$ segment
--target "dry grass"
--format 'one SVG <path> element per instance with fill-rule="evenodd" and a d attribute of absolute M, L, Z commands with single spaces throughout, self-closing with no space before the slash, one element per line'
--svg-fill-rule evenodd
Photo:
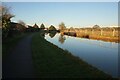
<path fill-rule="evenodd" d="M 103 31 L 99 30 L 94 30 L 90 29 L 92 30 L 88 29 L 90 30 L 85 29 L 83 30 L 74 30 L 68 31 L 66 30 L 62 33 L 67 33 L 65 34 L 70 33 L 76 33 L 76 37 L 79 37 L 93 39 L 100 40 L 114 42 L 120 42 L 119 36 L 120 34 L 118 30 L 115 31 L 111 30 L 101 30 Z M 71 35 L 69 34 L 69 36 L 73 36 Z"/>

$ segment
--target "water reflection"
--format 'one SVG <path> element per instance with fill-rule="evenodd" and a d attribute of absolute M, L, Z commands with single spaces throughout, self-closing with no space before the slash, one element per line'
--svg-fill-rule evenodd
<path fill-rule="evenodd" d="M 86 43 L 88 44 L 100 46 L 100 47 L 112 49 L 113 48 L 117 48 L 119 46 L 115 46 L 113 45 L 117 43 L 113 42 L 108 42 L 106 43 L 111 43 L 108 45 L 104 44 L 107 42 L 103 41 L 99 40 L 86 39 L 87 40 L 89 41 L 88 42 L 87 42 L 83 39 L 79 37 L 71 36 L 71 37 L 80 39 L 80 42 Z M 70 37 L 63 34 L 60 34 L 59 37 L 59 41 L 62 45 L 66 39 Z M 97 43 L 94 41 L 99 41 Z M 90 42 L 89 40 L 91 40 Z"/>
<path fill-rule="evenodd" d="M 47 33 L 42 32 L 44 33 L 40 33 L 40 35 L 44 38 L 46 34 Z"/>
<path fill-rule="evenodd" d="M 113 42 L 107 42 L 107 43 L 111 43 L 108 45 L 105 44 L 106 42 L 100 40 L 97 43 L 95 41 L 97 41 L 97 40 L 87 39 L 87 40 L 91 40 L 91 41 L 86 42 L 85 40 L 78 37 L 75 37 L 75 38 L 79 38 L 79 41 L 83 43 L 86 43 L 91 45 L 97 45 L 97 46 L 103 47 L 103 48 L 109 48 L 110 49 L 111 48 L 112 49 L 112 48 L 117 48 L 117 46 L 114 46 L 114 44 L 117 44 Z M 59 35 L 58 40 L 61 44 L 64 44 L 65 40 L 70 37 L 60 33 L 60 35 Z M 50 32 L 49 35 L 52 38 L 55 37 L 56 34 L 57 34 L 57 32 Z M 48 33 L 45 33 L 46 36 Z M 74 37 L 73 37 L 74 38 Z"/>
<path fill-rule="evenodd" d="M 61 33 L 59 37 L 59 41 L 62 45 L 64 43 L 66 39 L 64 35 L 62 34 Z"/>
<path fill-rule="evenodd" d="M 58 32 L 50 32 L 49 35 L 52 39 L 56 34 Z"/>
<path fill-rule="evenodd" d="M 88 39 L 88 40 L 91 40 L 91 41 L 86 42 L 84 39 L 82 40 L 82 39 L 80 39 L 80 42 L 85 43 L 85 44 L 96 45 L 96 46 L 103 47 L 103 48 L 108 48 L 108 49 L 117 49 L 118 48 L 118 46 L 116 46 L 117 43 L 114 43 L 114 42 L 104 42 L 104 41 L 100 41 L 100 40 L 92 40 L 92 39 Z M 95 41 L 99 41 L 97 43 Z M 107 43 L 109 43 L 109 45 Z M 107 45 L 106 45 L 107 44 Z"/>

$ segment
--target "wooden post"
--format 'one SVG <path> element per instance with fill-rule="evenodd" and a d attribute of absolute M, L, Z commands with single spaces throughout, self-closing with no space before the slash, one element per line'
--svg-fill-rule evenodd
<path fill-rule="evenodd" d="M 102 28 L 101 30 L 101 34 L 100 34 L 102 37 L 103 32 Z"/>
<path fill-rule="evenodd" d="M 85 35 L 87 32 L 87 30 L 85 30 Z"/>
<path fill-rule="evenodd" d="M 94 30 L 93 28 L 92 31 L 92 35 L 94 31 Z"/>
<path fill-rule="evenodd" d="M 114 38 L 115 34 L 115 29 L 113 27 L 113 33 L 112 35 Z"/>

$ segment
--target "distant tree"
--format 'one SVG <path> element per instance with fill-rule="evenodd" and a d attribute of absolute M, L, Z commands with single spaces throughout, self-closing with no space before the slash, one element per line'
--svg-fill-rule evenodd
<path fill-rule="evenodd" d="M 96 29 L 100 29 L 100 26 L 98 25 L 94 25 L 93 28 Z"/>
<path fill-rule="evenodd" d="M 33 27 L 35 28 L 39 28 L 37 24 L 35 23 Z"/>
<path fill-rule="evenodd" d="M 72 27 L 70 27 L 70 30 L 74 30 L 74 28 Z"/>
<path fill-rule="evenodd" d="M 59 25 L 59 30 L 63 30 L 67 28 L 66 27 L 64 23 L 62 21 Z"/>
<path fill-rule="evenodd" d="M 48 30 L 53 31 L 57 30 L 56 29 L 53 25 L 51 25 Z"/>
<path fill-rule="evenodd" d="M 18 27 L 22 33 L 23 32 L 24 32 L 26 28 L 26 23 L 24 21 L 20 20 L 18 22 L 19 27 Z"/>
<path fill-rule="evenodd" d="M 24 26 L 26 26 L 26 23 L 24 21 L 20 20 L 19 19 L 18 23 Z"/>
<path fill-rule="evenodd" d="M 43 23 L 42 23 L 40 27 L 40 29 L 45 29 L 45 27 Z"/>
<path fill-rule="evenodd" d="M 39 31 L 39 28 L 37 24 L 35 23 L 34 27 L 33 25 L 34 30 L 32 31 Z"/>
<path fill-rule="evenodd" d="M 16 28 L 17 26 L 17 28 L 20 32 L 24 32 L 26 29 L 26 27 L 24 25 L 17 23 Z"/>

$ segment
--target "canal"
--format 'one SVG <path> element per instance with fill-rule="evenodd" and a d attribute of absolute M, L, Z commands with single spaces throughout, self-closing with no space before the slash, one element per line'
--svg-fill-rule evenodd
<path fill-rule="evenodd" d="M 83 60 L 89 64 L 99 69 L 100 70 L 104 71 L 104 72 L 113 76 L 113 77 L 117 77 L 118 75 L 118 43 L 110 42 L 105 42 L 100 40 L 96 40 L 81 38 L 64 35 L 59 34 L 61 33 L 53 34 L 48 33 L 48 34 L 45 35 L 45 39 L 50 42 L 65 50 L 67 50 L 72 53 L 72 55 L 76 56 Z"/>

